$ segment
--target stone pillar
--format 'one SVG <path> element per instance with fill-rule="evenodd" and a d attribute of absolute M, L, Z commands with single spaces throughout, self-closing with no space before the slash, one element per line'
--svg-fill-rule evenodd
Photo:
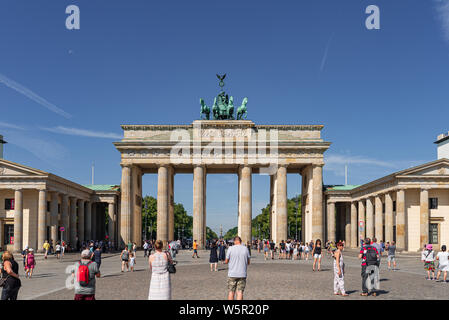
<path fill-rule="evenodd" d="M 40 191 L 39 189 L 38 208 L 38 245 L 37 243 L 38 248 L 37 249 L 39 253 L 44 252 L 43 245 L 46 239 L 46 223 L 47 201 L 47 193 L 45 189 L 41 189 Z"/>
<path fill-rule="evenodd" d="M 122 248 L 131 240 L 131 224 L 132 202 L 131 175 L 132 171 L 131 166 L 127 165 L 123 165 L 122 168 L 121 193 L 121 208 L 120 213 L 121 217 L 120 236 L 119 246 Z"/>
<path fill-rule="evenodd" d="M 383 215 L 382 210 L 383 212 L 383 206 L 382 201 L 380 195 L 375 196 L 375 237 L 376 237 L 378 241 L 384 240 L 383 231 Z"/>
<path fill-rule="evenodd" d="M 91 209 L 92 205 L 90 201 L 86 201 L 85 216 L 85 240 L 92 240 L 92 213 Z"/>
<path fill-rule="evenodd" d="M 405 190 L 398 190 L 396 197 L 396 245 L 399 250 L 407 250 L 406 244 L 405 229 L 406 224 L 405 207 Z"/>
<path fill-rule="evenodd" d="M 58 194 L 57 192 L 53 192 L 51 193 L 50 212 L 50 225 L 51 233 L 50 231 L 51 236 L 51 240 L 48 241 L 53 244 L 53 248 L 55 246 L 57 241 L 58 241 Z"/>
<path fill-rule="evenodd" d="M 158 169 L 158 182 L 157 205 L 157 239 L 163 241 L 164 247 L 167 243 L 168 239 L 168 216 L 169 204 L 168 175 L 168 166 L 160 166 Z"/>
<path fill-rule="evenodd" d="M 15 190 L 14 203 L 14 251 L 17 252 L 21 252 L 23 248 L 22 249 L 23 241 L 23 192 L 20 188 Z"/>
<path fill-rule="evenodd" d="M 360 229 L 360 225 L 364 225 L 363 226 L 362 230 L 360 230 L 359 231 L 359 240 L 360 238 L 364 239 L 365 237 L 365 207 L 364 200 L 360 200 L 358 203 L 358 211 L 359 229 Z"/>
<path fill-rule="evenodd" d="M 323 240 L 323 202 L 322 198 L 323 192 L 322 176 L 322 172 L 323 166 L 321 165 L 313 165 L 312 178 L 313 187 L 312 202 L 312 236 L 313 240 L 319 239 Z"/>
<path fill-rule="evenodd" d="M 207 209 L 206 206 L 206 202 L 207 184 L 206 186 L 207 178 L 207 171 L 204 172 L 203 192 L 203 238 L 206 245 L 207 239 L 207 232 L 206 213 Z"/>
<path fill-rule="evenodd" d="M 429 204 L 428 200 L 429 198 L 428 189 L 421 189 L 420 194 L 420 247 L 421 249 L 424 245 L 429 243 Z"/>
<path fill-rule="evenodd" d="M 77 209 L 76 211 L 77 203 L 77 199 L 74 197 L 70 197 L 70 239 L 71 247 L 75 249 L 76 244 L 77 232 Z"/>
<path fill-rule="evenodd" d="M 373 198 L 367 198 L 366 201 L 366 237 L 369 237 L 371 240 L 374 236 L 374 213 Z"/>
<path fill-rule="evenodd" d="M 351 248 L 356 248 L 359 246 L 359 242 L 357 237 L 358 233 L 358 229 L 357 212 L 356 202 L 351 202 L 350 207 L 351 205 L 351 210 L 350 208 L 351 214 L 351 240 L 350 242 Z"/>
<path fill-rule="evenodd" d="M 384 242 L 390 242 L 390 244 L 393 240 L 393 202 L 391 193 L 386 193 L 385 196 L 385 235 Z"/>
<path fill-rule="evenodd" d="M 287 207 L 287 166 L 279 166 L 277 170 L 276 185 L 276 243 L 280 243 L 282 240 L 287 241 L 288 233 Z"/>
<path fill-rule="evenodd" d="M 80 199 L 79 201 L 78 199 L 78 237 L 80 241 L 81 242 L 85 240 L 85 231 L 84 224 L 85 218 L 84 220 L 85 214 L 84 206 L 85 204 L 85 200 Z"/>
<path fill-rule="evenodd" d="M 62 226 L 65 230 L 62 234 L 63 240 L 67 242 L 69 241 L 69 214 L 69 198 L 67 194 L 64 194 L 62 197 L 61 210 Z"/>
<path fill-rule="evenodd" d="M 198 248 L 203 249 L 205 248 L 204 229 L 204 191 L 204 183 L 205 167 L 200 165 L 195 165 L 193 173 L 193 240 L 197 240 Z"/>
<path fill-rule="evenodd" d="M 327 207 L 327 216 L 328 222 L 327 239 L 331 241 L 336 241 L 336 219 L 335 206 L 335 202 L 328 202 Z"/>
<path fill-rule="evenodd" d="M 274 234 L 273 227 L 275 222 L 274 211 L 274 185 L 275 175 L 270 175 L 270 203 L 269 222 L 269 232 L 270 236 L 269 237 L 270 239 L 274 239 Z"/>
<path fill-rule="evenodd" d="M 241 204 L 241 228 L 242 228 L 240 232 L 242 240 L 242 243 L 246 244 L 247 242 L 252 240 L 252 228 L 251 224 L 252 216 L 252 168 L 248 166 L 243 166 L 239 168 L 239 174 L 241 177 L 241 185 L 239 197 L 239 201 Z"/>
<path fill-rule="evenodd" d="M 170 166 L 169 168 L 168 177 L 168 192 L 169 196 L 168 211 L 168 240 L 172 241 L 175 240 L 174 227 L 174 168 Z"/>
<path fill-rule="evenodd" d="M 113 244 L 115 240 L 115 204 L 111 202 L 109 203 L 108 204 L 108 233 L 109 239 Z"/>
<path fill-rule="evenodd" d="M 345 242 L 345 246 L 349 247 L 347 248 L 351 247 L 351 216 L 350 203 L 346 203 L 345 206 L 345 236 L 344 238 Z"/>
<path fill-rule="evenodd" d="M 91 216 L 91 228 L 92 232 L 91 233 L 92 235 L 92 239 L 96 240 L 98 239 L 97 234 L 97 204 L 96 202 L 92 204 Z"/>

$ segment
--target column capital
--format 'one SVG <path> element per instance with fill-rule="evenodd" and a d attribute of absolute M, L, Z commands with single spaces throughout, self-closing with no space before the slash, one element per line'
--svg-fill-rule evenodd
<path fill-rule="evenodd" d="M 428 187 L 421 187 L 420 190 L 422 192 L 427 192 L 432 188 Z"/>
<path fill-rule="evenodd" d="M 312 167 L 322 167 L 320 168 L 324 167 L 324 164 L 320 163 L 321 164 L 314 164 L 316 163 L 312 164 Z"/>

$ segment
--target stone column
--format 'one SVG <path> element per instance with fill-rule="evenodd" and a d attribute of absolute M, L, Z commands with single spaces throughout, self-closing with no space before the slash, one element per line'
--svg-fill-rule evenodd
<path fill-rule="evenodd" d="M 420 247 L 421 249 L 424 245 L 429 243 L 429 204 L 428 200 L 429 198 L 428 189 L 427 189 L 422 188 L 420 192 Z"/>
<path fill-rule="evenodd" d="M 366 237 L 369 237 L 371 240 L 374 236 L 374 214 L 373 199 L 371 198 L 367 198 L 366 201 Z"/>
<path fill-rule="evenodd" d="M 157 239 L 164 241 L 164 248 L 167 243 L 168 239 L 168 224 L 169 204 L 168 175 L 168 166 L 160 166 L 158 169 L 158 178 L 157 213 Z"/>
<path fill-rule="evenodd" d="M 328 202 L 327 207 L 328 231 L 327 229 L 328 236 L 327 234 L 327 239 L 331 241 L 336 241 L 336 219 L 335 206 L 335 202 Z"/>
<path fill-rule="evenodd" d="M 77 199 L 74 197 L 70 197 L 70 241 L 72 248 L 75 248 L 76 244 L 77 232 L 77 209 L 76 211 L 77 203 Z"/>
<path fill-rule="evenodd" d="M 169 168 L 168 177 L 168 192 L 169 196 L 168 211 L 168 240 L 172 240 L 171 241 L 175 240 L 174 227 L 174 169 L 171 165 Z"/>
<path fill-rule="evenodd" d="M 85 204 L 85 200 L 80 199 L 79 201 L 78 199 L 78 237 L 80 241 L 81 242 L 85 240 L 85 236 L 84 231 L 85 231 L 84 227 L 84 223 L 85 219 L 84 220 L 85 214 L 84 206 Z"/>
<path fill-rule="evenodd" d="M 382 201 L 380 195 L 375 196 L 375 237 L 376 237 L 378 241 L 383 240 L 384 240 L 383 231 L 383 215 L 382 210 L 383 212 L 383 206 Z"/>
<path fill-rule="evenodd" d="M 207 184 L 206 186 L 207 178 L 207 173 L 206 169 L 204 173 L 203 192 L 203 238 L 206 245 L 207 239 L 207 227 L 206 218 L 207 212 L 206 214 L 207 209 L 206 204 Z"/>
<path fill-rule="evenodd" d="M 204 183 L 205 167 L 200 165 L 195 165 L 193 173 L 193 240 L 197 240 L 198 248 L 203 250 L 205 246 L 204 231 L 203 233 L 204 227 Z"/>
<path fill-rule="evenodd" d="M 359 246 L 359 242 L 357 237 L 358 233 L 358 229 L 357 212 L 356 202 L 351 202 L 350 207 L 351 205 L 351 238 L 350 245 L 351 243 L 351 248 L 356 248 Z"/>
<path fill-rule="evenodd" d="M 345 206 L 345 238 L 344 236 L 345 243 L 345 247 L 346 245 L 349 249 L 351 246 L 351 216 L 350 203 L 346 203 Z"/>
<path fill-rule="evenodd" d="M 282 240 L 287 241 L 288 233 L 287 207 L 287 166 L 279 166 L 277 170 L 276 185 L 276 228 L 277 226 L 276 235 L 276 243 L 280 243 Z"/>
<path fill-rule="evenodd" d="M 360 230 L 360 223 L 361 225 L 362 223 L 363 227 L 361 231 L 359 230 L 359 240 L 360 238 L 364 239 L 365 237 L 365 207 L 364 200 L 360 200 L 358 203 L 358 212 L 359 218 L 358 216 L 359 224 L 358 224 Z"/>
<path fill-rule="evenodd" d="M 91 203 L 90 201 L 86 201 L 85 216 L 85 240 L 92 240 L 92 220 L 91 207 Z"/>
<path fill-rule="evenodd" d="M 322 173 L 323 165 L 313 165 L 312 178 L 313 187 L 312 202 L 312 236 L 313 240 L 319 239 L 323 240 L 323 202 L 322 198 L 323 194 Z"/>
<path fill-rule="evenodd" d="M 405 207 L 405 191 L 403 190 L 399 190 L 397 191 L 396 200 L 396 244 L 398 249 L 401 250 L 407 250 L 406 245 L 405 228 L 406 224 Z"/>
<path fill-rule="evenodd" d="M 252 240 L 252 225 L 251 227 L 252 211 L 252 168 L 248 166 L 243 166 L 239 168 L 239 174 L 241 177 L 241 185 L 239 197 L 239 201 L 241 204 L 241 233 L 242 243 L 246 244 L 247 242 Z"/>
<path fill-rule="evenodd" d="M 113 244 L 115 240 L 115 231 L 114 233 L 115 227 L 115 204 L 111 202 L 109 203 L 108 204 L 108 221 L 109 219 L 108 226 L 108 233 L 109 239 Z"/>
<path fill-rule="evenodd" d="M 69 241 L 69 198 L 67 194 L 62 195 L 61 211 L 62 225 L 65 229 L 63 233 L 62 232 L 63 240 L 67 242 Z"/>
<path fill-rule="evenodd" d="M 47 201 L 47 193 L 45 189 L 41 189 L 40 191 L 39 189 L 38 208 L 38 248 L 35 248 L 40 252 L 44 252 L 43 247 L 42 247 L 46 239 L 46 223 Z"/>
<path fill-rule="evenodd" d="M 23 241 L 23 192 L 20 188 L 15 190 L 14 203 L 14 251 L 17 252 L 21 252 L 23 248 L 22 249 Z"/>
<path fill-rule="evenodd" d="M 386 193 L 385 196 L 385 235 L 384 242 L 390 242 L 390 244 L 393 240 L 393 202 L 391 193 Z"/>
<path fill-rule="evenodd" d="M 98 239 L 97 234 L 97 204 L 95 201 L 92 205 L 91 216 L 91 229 L 92 239 L 96 240 Z"/>
<path fill-rule="evenodd" d="M 57 192 L 53 192 L 51 193 L 50 212 L 50 225 L 51 233 L 50 231 L 51 236 L 51 240 L 48 241 L 54 245 L 52 246 L 55 246 L 57 241 L 58 241 L 58 194 Z"/>
<path fill-rule="evenodd" d="M 121 208 L 120 213 L 121 217 L 120 236 L 119 246 L 122 248 L 131 240 L 131 215 L 132 201 L 131 176 L 132 170 L 130 165 L 123 165 L 122 168 L 121 193 Z"/>

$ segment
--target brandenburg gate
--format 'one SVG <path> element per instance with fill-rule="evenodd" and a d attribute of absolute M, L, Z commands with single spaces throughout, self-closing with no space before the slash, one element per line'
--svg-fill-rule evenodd
<path fill-rule="evenodd" d="M 141 246 L 142 240 L 142 175 L 148 173 L 157 174 L 157 238 L 165 242 L 174 240 L 174 175 L 178 173 L 193 173 L 193 239 L 197 241 L 199 248 L 204 248 L 206 241 L 206 174 L 238 174 L 238 213 L 238 233 L 244 243 L 252 240 L 252 174 L 264 174 L 270 176 L 270 236 L 276 243 L 287 239 L 287 173 L 296 173 L 302 175 L 302 240 L 321 239 L 324 235 L 322 170 L 324 165 L 323 154 L 331 145 L 321 138 L 322 125 L 258 125 L 246 119 L 246 97 L 237 111 L 237 119 L 234 119 L 233 99 L 221 91 L 211 108 L 207 107 L 201 98 L 201 112 L 207 119 L 197 120 L 188 125 L 121 125 L 125 135 L 122 140 L 113 144 L 121 154 L 122 177 L 121 182 L 121 206 L 118 218 L 120 247 L 131 240 Z M 214 119 L 209 119 L 211 109 Z"/>

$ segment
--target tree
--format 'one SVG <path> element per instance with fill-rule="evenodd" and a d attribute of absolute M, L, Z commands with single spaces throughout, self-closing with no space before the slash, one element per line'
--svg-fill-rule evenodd
<path fill-rule="evenodd" d="M 288 238 L 295 238 L 296 234 L 296 224 L 298 228 L 298 239 L 301 234 L 301 224 L 302 220 L 301 209 L 301 200 L 299 195 L 287 200 L 287 212 L 288 234 Z M 268 239 L 272 238 L 271 234 L 270 225 L 270 207 L 269 203 L 266 207 L 261 210 L 262 212 L 252 220 L 252 237 L 257 238 Z M 238 231 L 238 226 L 228 230 L 226 234 L 224 235 L 224 239 L 231 239 L 237 235 Z M 296 200 L 298 203 L 298 210 L 296 215 Z"/>
<path fill-rule="evenodd" d="M 206 238 L 207 240 L 218 239 L 218 236 L 217 235 L 213 230 L 208 227 L 206 227 Z"/>

